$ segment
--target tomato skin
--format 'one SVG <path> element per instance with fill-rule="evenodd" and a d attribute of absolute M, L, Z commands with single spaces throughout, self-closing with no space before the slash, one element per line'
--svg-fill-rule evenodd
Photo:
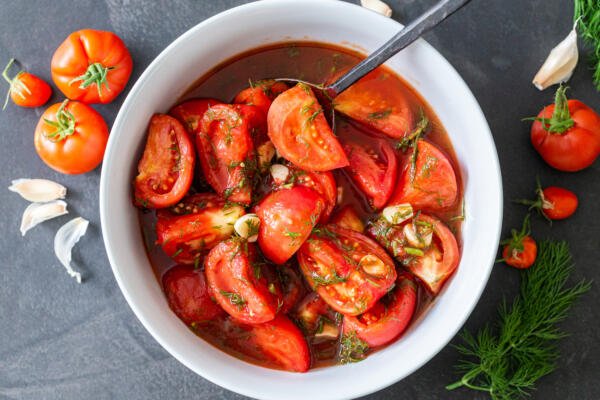
<path fill-rule="evenodd" d="M 52 58 L 51 65 L 52 79 L 61 92 L 69 99 L 81 101 L 85 103 L 100 103 L 104 104 L 112 102 L 121 92 L 125 87 L 131 75 L 133 63 L 130 53 L 121 39 L 112 32 L 88 29 L 72 32 L 57 49 Z M 99 87 L 97 83 L 93 83 L 85 88 L 80 87 L 83 81 L 81 77 L 88 71 L 88 66 L 98 63 L 104 68 L 108 68 L 105 82 Z"/>
<path fill-rule="evenodd" d="M 256 87 L 252 87 L 243 90 L 237 94 L 233 102 L 233 103 L 238 104 L 243 104 L 256 106 L 262 113 L 266 116 L 271 105 L 271 99 L 267 95 L 262 88 Z"/>
<path fill-rule="evenodd" d="M 181 122 L 190 136 L 190 140 L 195 140 L 195 135 L 199 128 L 201 119 L 208 108 L 218 104 L 222 104 L 221 101 L 211 98 L 198 98 L 187 100 L 173 107 L 169 110 L 168 114 L 172 116 Z"/>
<path fill-rule="evenodd" d="M 306 85 L 299 84 L 279 95 L 273 102 L 268 113 L 268 135 L 281 156 L 303 170 L 310 171 L 326 171 L 347 166 L 349 163 L 341 145 L 333 133 L 312 90 Z"/>
<path fill-rule="evenodd" d="M 258 242 L 262 251 L 267 258 L 277 264 L 283 264 L 292 257 L 310 235 L 325 206 L 323 199 L 317 192 L 304 186 L 295 186 L 289 189 L 282 189 L 269 194 L 256 206 L 255 211 L 261 221 L 258 237 Z"/>
<path fill-rule="evenodd" d="M 108 127 L 100 114 L 85 104 L 75 101 L 68 101 L 64 107 L 64 111 L 71 114 L 74 119 L 75 125 L 73 133 L 60 140 L 48 137 L 56 132 L 56 128 L 48 124 L 45 120 L 57 122 L 57 114 L 64 103 L 57 103 L 47 108 L 40 118 L 35 130 L 34 145 L 39 156 L 50 168 L 65 174 L 80 174 L 88 172 L 96 168 L 102 161 L 108 138 Z"/>
<path fill-rule="evenodd" d="M 450 207 L 455 204 L 458 196 L 458 184 L 454 170 L 448 158 L 434 145 L 424 140 L 418 140 L 417 145 L 417 152 L 415 173 L 413 178 L 411 158 L 414 150 L 409 150 L 405 156 L 398 180 L 396 184 L 396 188 L 389 201 L 388 206 L 406 203 L 410 203 L 415 209 L 422 209 L 428 211 L 439 211 Z"/>
<path fill-rule="evenodd" d="M 351 164 L 345 169 L 359 189 L 367 196 L 369 203 L 373 209 L 377 210 L 385 206 L 392 193 L 397 177 L 398 172 L 397 159 L 395 152 L 391 146 L 385 141 L 373 139 L 371 143 L 362 145 L 357 143 L 349 142 L 344 142 L 344 149 Z"/>
<path fill-rule="evenodd" d="M 353 230 L 360 233 L 364 233 L 365 227 L 363 223 L 354 209 L 351 205 L 346 205 L 335 213 L 334 214 L 331 219 L 331 223 L 339 226 L 343 228 Z"/>
<path fill-rule="evenodd" d="M 278 276 L 282 293 L 282 305 L 279 313 L 286 314 L 292 310 L 305 293 L 306 291 L 296 266 L 288 265 L 275 267 Z"/>
<path fill-rule="evenodd" d="M 415 311 L 417 300 L 417 287 L 416 283 L 412 281 L 407 273 L 403 273 L 398 276 L 397 282 L 388 305 L 384 305 L 380 302 L 370 310 L 365 313 L 358 316 L 344 316 L 343 327 L 343 333 L 356 332 L 357 336 L 364 341 L 371 347 L 381 346 L 391 342 L 397 338 L 402 334 L 409 324 Z"/>
<path fill-rule="evenodd" d="M 179 202 L 189 190 L 192 183 L 195 161 L 194 147 L 181 123 L 174 118 L 164 114 L 155 114 L 150 121 L 147 140 L 143 154 L 138 164 L 138 174 L 134 181 L 134 201 L 136 205 L 146 208 L 164 208 L 172 206 Z"/>
<path fill-rule="evenodd" d="M 329 171 L 317 172 L 319 171 L 306 171 L 296 168 L 291 164 L 289 165 L 290 175 L 285 183 L 286 184 L 295 184 L 311 188 L 321 195 L 325 203 L 325 207 L 319 220 L 321 224 L 327 223 L 334 208 L 337 202 L 337 185 L 333 174 Z"/>
<path fill-rule="evenodd" d="M 542 212 L 549 218 L 553 220 L 558 220 L 565 219 L 574 214 L 578 206 L 578 198 L 572 191 L 559 187 L 553 186 L 543 189 L 543 196 L 547 203 L 542 205 Z"/>
<path fill-rule="evenodd" d="M 535 120 L 531 128 L 531 143 L 540 155 L 550 166 L 561 171 L 574 172 L 587 168 L 594 162 L 600 153 L 600 116 L 589 107 L 577 100 L 568 100 L 568 108 L 575 125 L 562 133 L 549 132 L 541 121 Z M 538 118 L 551 118 L 555 110 L 555 103 L 546 107 L 538 114 Z"/>
<path fill-rule="evenodd" d="M 26 72 L 20 72 L 12 80 L 10 90 L 10 96 L 14 103 L 19 106 L 33 108 L 41 106 L 47 103 L 52 93 L 51 87 L 42 79 L 33 74 Z"/>
<path fill-rule="evenodd" d="M 520 269 L 526 269 L 532 266 L 537 257 L 537 245 L 534 239 L 528 235 L 522 238 L 523 251 L 515 250 L 511 251 L 510 245 L 505 245 L 503 249 L 503 258 L 505 263 L 513 267 Z"/>
<path fill-rule="evenodd" d="M 178 317 L 188 325 L 195 322 L 200 323 L 210 320 L 225 313 L 221 307 L 211 299 L 208 289 L 205 276 L 203 271 L 188 265 L 176 265 L 168 270 L 162 277 L 163 287 L 169 306 Z"/>

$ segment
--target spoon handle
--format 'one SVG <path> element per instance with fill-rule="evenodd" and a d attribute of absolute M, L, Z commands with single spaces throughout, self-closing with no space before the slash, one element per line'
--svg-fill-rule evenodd
<path fill-rule="evenodd" d="M 399 32 L 382 46 L 324 90 L 333 98 L 364 76 L 379 66 L 420 37 L 424 33 L 437 25 L 471 0 L 441 0 Z"/>

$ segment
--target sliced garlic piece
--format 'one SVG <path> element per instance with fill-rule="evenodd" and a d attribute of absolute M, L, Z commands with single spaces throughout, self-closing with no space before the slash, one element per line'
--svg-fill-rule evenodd
<path fill-rule="evenodd" d="M 19 194 L 20 196 L 29 201 L 34 202 L 47 202 L 59 199 L 64 199 L 67 190 L 64 186 L 52 181 L 44 179 L 18 179 L 12 181 L 11 185 L 8 189 Z"/>
<path fill-rule="evenodd" d="M 363 271 L 369 275 L 376 277 L 384 277 L 388 270 L 383 260 L 373 255 L 369 254 L 364 256 L 363 256 L 359 262 L 359 265 Z"/>
<path fill-rule="evenodd" d="M 260 224 L 260 219 L 256 214 L 250 213 L 251 214 L 246 214 L 236 220 L 234 224 L 234 229 L 239 236 L 245 238 L 250 242 L 254 242 L 257 241 Z"/>
<path fill-rule="evenodd" d="M 82 280 L 80 273 L 73 270 L 71 265 L 72 253 L 72 248 L 86 232 L 89 222 L 83 218 L 77 217 L 63 225 L 56 233 L 54 241 L 54 249 L 56 256 L 65 268 L 70 276 L 76 279 L 79 284 Z"/>
<path fill-rule="evenodd" d="M 405 221 L 413 217 L 413 209 L 410 203 L 404 203 L 396 205 L 392 206 L 389 206 L 383 209 L 382 214 L 387 221 L 392 224 L 400 224 Z"/>
<path fill-rule="evenodd" d="M 433 232 L 431 229 L 425 229 L 421 232 L 416 232 L 414 225 L 411 223 L 409 223 L 404 226 L 403 231 L 404 236 L 411 247 L 415 248 L 420 249 L 426 248 L 430 246 L 432 242 Z"/>
<path fill-rule="evenodd" d="M 264 173 L 269 167 L 269 165 L 275 154 L 275 147 L 271 141 L 266 141 L 257 147 L 257 158 L 259 170 Z"/>
<path fill-rule="evenodd" d="M 533 83 L 539 90 L 543 90 L 552 85 L 565 82 L 569 80 L 578 62 L 577 34 L 575 25 L 566 38 L 555 47 L 551 51 L 541 68 L 533 79 Z"/>
<path fill-rule="evenodd" d="M 287 166 L 280 164 L 273 164 L 270 168 L 270 172 L 272 177 L 273 177 L 274 182 L 279 185 L 285 183 L 289 175 L 289 169 Z"/>
<path fill-rule="evenodd" d="M 336 339 L 339 335 L 339 330 L 337 326 L 331 323 L 327 322 L 323 322 L 322 327 L 320 332 L 315 333 L 315 339 L 319 339 L 330 340 Z"/>
<path fill-rule="evenodd" d="M 56 200 L 46 203 L 32 203 L 26 208 L 23 214 L 20 229 L 22 236 L 25 236 L 26 232 L 37 225 L 48 220 L 68 213 L 67 208 L 67 203 L 61 200 Z"/>
<path fill-rule="evenodd" d="M 362 7 L 369 9 L 387 17 L 391 17 L 392 13 L 392 10 L 387 4 L 380 0 L 361 0 L 361 3 Z"/>

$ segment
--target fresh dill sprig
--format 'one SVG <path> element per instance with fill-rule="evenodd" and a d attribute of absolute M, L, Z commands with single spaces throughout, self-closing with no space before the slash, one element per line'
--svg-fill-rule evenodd
<path fill-rule="evenodd" d="M 577 27 L 577 31 L 587 45 L 592 49 L 591 60 L 593 67 L 593 79 L 597 89 L 600 91 L 600 3 L 596 0 L 574 0 L 575 9 L 574 10 L 574 17 Z"/>
<path fill-rule="evenodd" d="M 463 357 L 456 368 L 463 374 L 461 379 L 445 388 L 451 390 L 462 387 L 485 392 L 494 400 L 512 400 L 526 395 L 534 388 L 536 381 L 554 370 L 559 356 L 556 341 L 567 335 L 556 326 L 566 317 L 571 306 L 578 297 L 590 289 L 590 282 L 582 281 L 571 287 L 567 287 L 567 282 L 573 266 L 567 242 L 544 241 L 539 244 L 538 258 L 532 268 L 522 272 L 522 277 L 520 294 L 510 307 L 504 301 L 499 308 L 499 322 L 494 329 L 488 324 L 475 335 L 466 331 L 461 335 L 464 343 L 455 347 Z"/>

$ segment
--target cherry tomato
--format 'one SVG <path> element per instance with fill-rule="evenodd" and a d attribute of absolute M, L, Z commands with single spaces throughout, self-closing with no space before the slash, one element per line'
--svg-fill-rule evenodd
<path fill-rule="evenodd" d="M 281 94 L 273 101 L 268 114 L 268 135 L 282 157 L 304 170 L 311 171 L 326 171 L 347 166 L 349 163 L 341 145 L 333 133 L 313 92 L 307 85 L 299 84 Z"/>
<path fill-rule="evenodd" d="M 355 120 L 373 128 L 392 138 L 401 138 L 410 133 L 413 128 L 415 118 L 400 82 L 396 79 L 391 78 L 388 72 L 383 69 L 376 69 L 338 95 L 335 99 L 335 110 L 340 112 Z"/>
<path fill-rule="evenodd" d="M 378 244 L 360 233 L 333 225 L 316 228 L 298 253 L 298 260 L 304 276 L 313 289 L 335 310 L 346 315 L 357 315 L 366 312 L 384 295 L 393 284 L 396 278 L 394 262 Z"/>
<path fill-rule="evenodd" d="M 399 274 L 394 291 L 378 302 L 375 306 L 365 313 L 358 316 L 344 316 L 343 327 L 344 335 L 354 331 L 360 339 L 367 343 L 369 347 L 375 347 L 384 345 L 394 340 L 404 332 L 411 320 L 415 310 L 417 301 L 417 286 L 406 273 Z M 382 302 L 386 299 L 387 303 Z"/>
<path fill-rule="evenodd" d="M 81 101 L 85 103 L 109 103 L 115 99 L 125 87 L 131 75 L 133 64 L 131 56 L 123 41 L 113 32 L 85 29 L 71 33 L 57 49 L 52 57 L 51 66 L 52 77 L 54 82 L 67 98 Z"/>
<path fill-rule="evenodd" d="M 175 205 L 183 198 L 192 184 L 195 161 L 195 154 L 193 145 L 181 123 L 174 118 L 167 115 L 155 114 L 150 121 L 147 140 L 143 155 L 138 164 L 138 174 L 134 180 L 135 204 L 145 208 L 163 208 Z"/>
<path fill-rule="evenodd" d="M 538 115 L 531 128 L 531 141 L 534 147 L 544 160 L 551 166 L 562 171 L 574 172 L 587 168 L 593 163 L 600 153 L 600 116 L 589 107 L 577 100 L 568 100 L 565 93 L 567 88 L 562 86 L 556 91 L 555 103 L 544 108 Z"/>
<path fill-rule="evenodd" d="M 164 252 L 178 263 L 200 265 L 201 257 L 221 241 L 233 236 L 233 223 L 245 213 L 243 207 L 236 205 L 225 205 L 225 201 L 215 194 L 205 193 L 189 196 L 184 198 L 176 205 L 167 209 L 162 209 L 157 212 L 156 232 L 157 236 L 157 244 L 162 246 Z"/>
<path fill-rule="evenodd" d="M 41 116 L 35 130 L 34 144 L 38 155 L 51 168 L 59 172 L 67 174 L 79 174 L 91 171 L 101 163 L 108 139 L 108 127 L 100 114 L 90 107 L 80 102 L 66 100 L 62 103 L 58 103 L 49 107 Z"/>
<path fill-rule="evenodd" d="M 18 72 L 13 78 L 8 77 L 8 72 L 15 60 L 14 58 L 9 61 L 2 74 L 3 77 L 10 85 L 6 100 L 3 107 L 4 109 L 8 102 L 9 96 L 16 105 L 23 107 L 38 107 L 44 105 L 49 99 L 52 93 L 51 87 L 42 79 L 33 74 L 23 71 Z"/>
<path fill-rule="evenodd" d="M 344 149 L 351 164 L 345 169 L 358 187 L 367 198 L 372 208 L 376 210 L 384 207 L 391 195 L 397 178 L 397 160 L 396 155 L 393 149 L 387 142 L 373 138 L 370 143 L 360 144 L 348 141 L 344 142 Z"/>
<path fill-rule="evenodd" d="M 206 275 L 209 287 L 214 298 L 228 314 L 242 322 L 256 324 L 266 322 L 273 319 L 278 310 L 277 297 L 273 292 L 274 282 L 267 281 L 267 273 L 262 269 L 267 267 L 262 263 L 256 263 L 257 255 L 255 244 L 246 242 L 236 238 L 227 240 L 220 243 L 211 250 L 206 259 L 205 264 Z"/>
<path fill-rule="evenodd" d="M 549 220 L 560 220 L 565 219 L 574 214 L 578 206 L 578 197 L 571 191 L 560 187 L 552 186 L 542 189 L 540 182 L 538 181 L 536 191 L 537 198 L 534 200 L 520 200 L 517 202 L 530 206 L 530 210 L 535 209 L 542 215 Z"/>
<path fill-rule="evenodd" d="M 530 231 L 529 214 L 525 217 L 521 231 L 517 231 L 516 229 L 512 229 L 511 234 L 511 238 L 502 241 L 501 243 L 504 247 L 502 253 L 503 257 L 502 261 L 511 266 L 520 269 L 526 269 L 532 266 L 537 257 L 537 245 L 534 239 L 530 235 Z"/>
<path fill-rule="evenodd" d="M 256 206 L 255 211 L 261 221 L 258 238 L 258 242 L 262 251 L 267 258 L 277 264 L 282 264 L 292 257 L 308 237 L 318 220 L 325 206 L 323 199 L 316 191 L 303 186 L 295 186 L 289 189 L 283 189 L 270 193 Z"/>
<path fill-rule="evenodd" d="M 248 118 L 244 117 L 242 110 L 244 106 L 235 106 L 223 104 L 218 104 L 208 109 L 201 121 L 200 131 L 197 136 L 197 147 L 202 169 L 207 181 L 215 191 L 230 201 L 245 204 L 249 204 L 251 200 L 252 180 L 256 162 L 253 143 L 250 135 Z"/>
<path fill-rule="evenodd" d="M 334 214 L 331 219 L 331 223 L 346 229 L 349 229 L 361 233 L 363 233 L 365 229 L 365 226 L 352 206 L 346 205 L 335 213 Z"/>
<path fill-rule="evenodd" d="M 327 222 L 337 202 L 337 185 L 333 174 L 329 171 L 320 172 L 316 171 L 305 171 L 289 165 L 290 173 L 287 180 L 283 186 L 296 184 L 310 188 L 320 194 L 325 202 L 325 207 L 318 222 L 323 223 Z"/>
<path fill-rule="evenodd" d="M 171 268 L 164 274 L 162 279 L 164 291 L 170 307 L 181 320 L 187 324 L 196 323 L 202 323 L 210 320 L 225 313 L 221 307 L 211 299 L 208 289 L 205 276 L 203 271 L 188 265 L 178 265 Z"/>
<path fill-rule="evenodd" d="M 417 140 L 417 155 L 414 155 L 414 149 L 409 150 L 405 156 L 395 190 L 387 205 L 395 205 L 409 202 L 414 208 L 432 211 L 437 211 L 450 207 L 455 204 L 458 194 L 458 185 L 454 170 L 448 158 L 434 145 L 424 140 Z"/>
<path fill-rule="evenodd" d="M 223 104 L 219 100 L 208 98 L 199 98 L 187 100 L 173 107 L 169 110 L 169 114 L 181 122 L 189 134 L 191 139 L 195 141 L 195 135 L 198 131 L 202 117 L 208 108 L 218 104 Z"/>

